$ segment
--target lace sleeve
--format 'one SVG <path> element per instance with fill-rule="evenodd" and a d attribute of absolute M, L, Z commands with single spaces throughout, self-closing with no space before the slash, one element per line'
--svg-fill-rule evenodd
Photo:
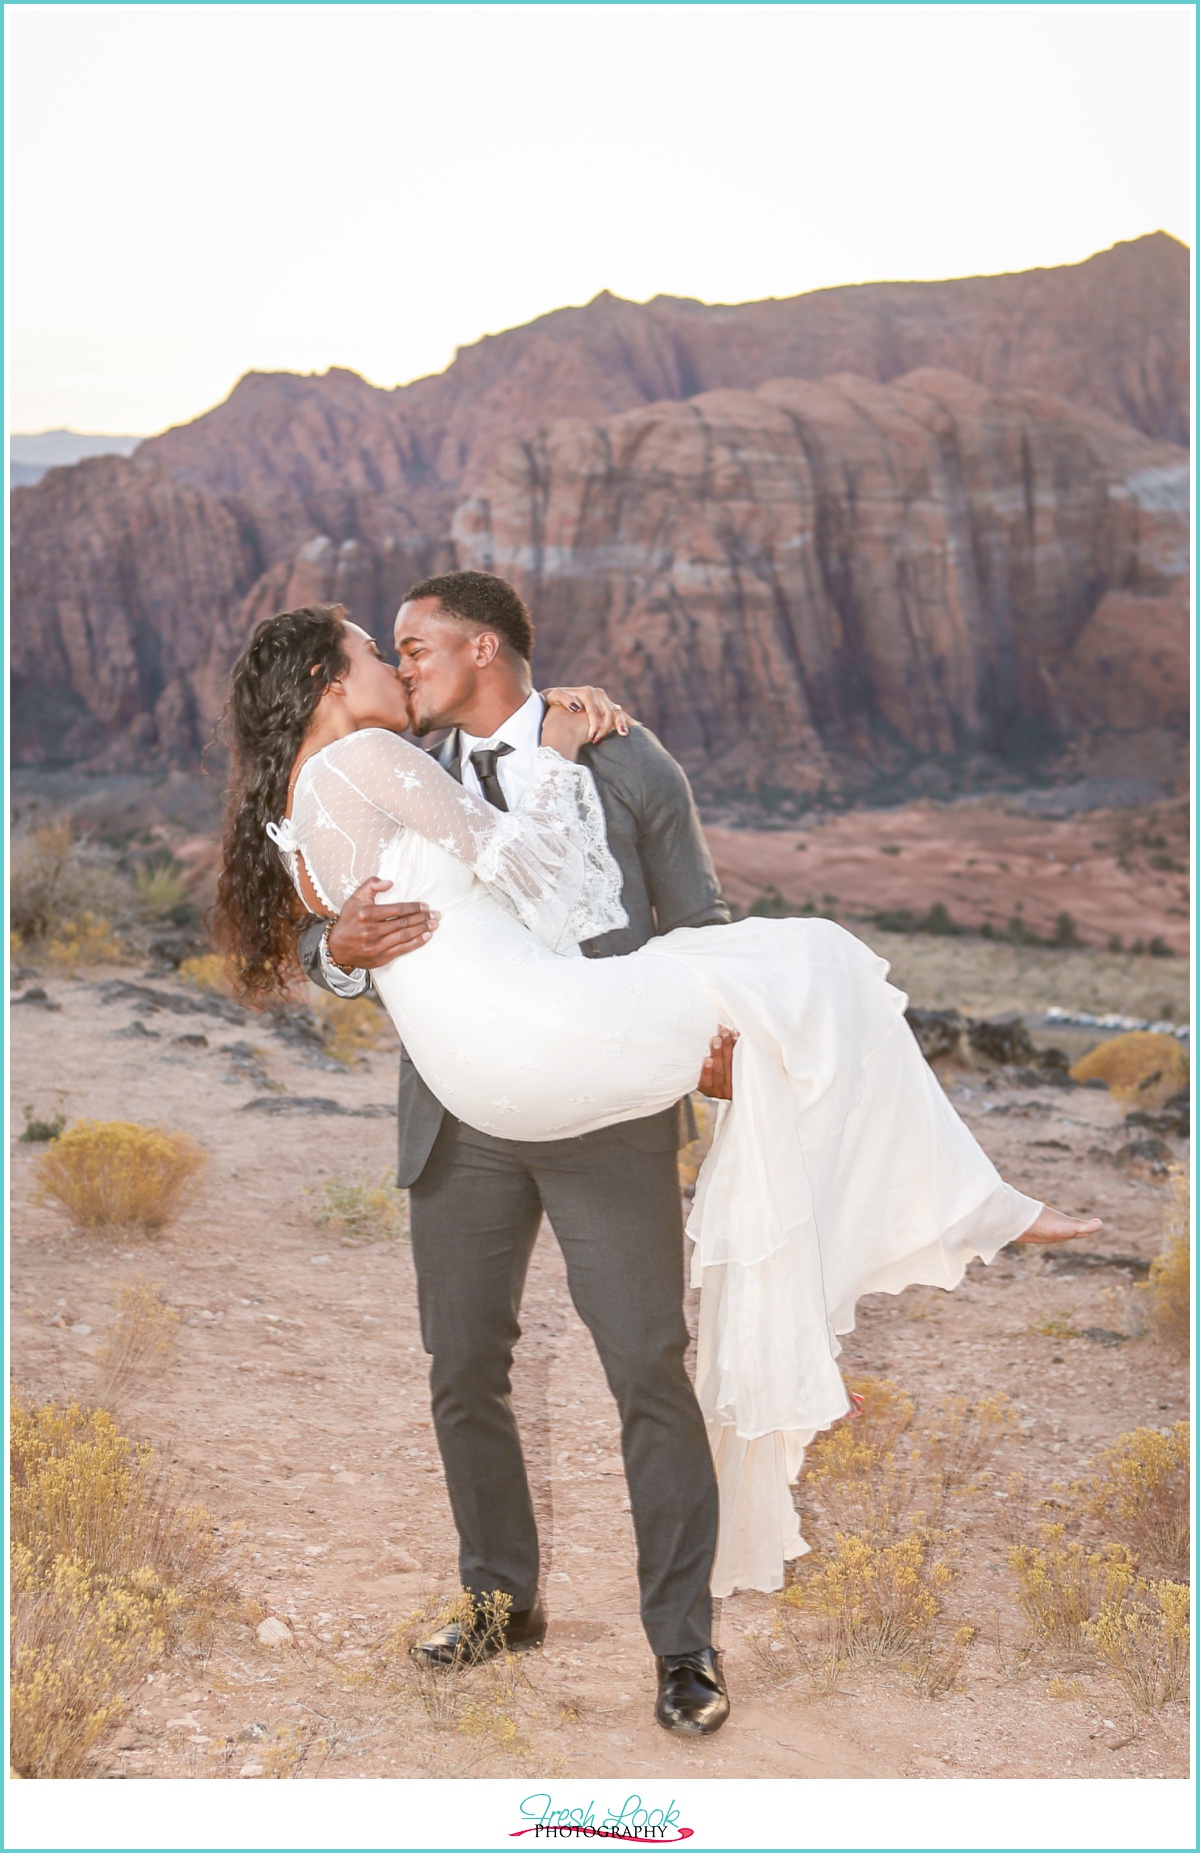
<path fill-rule="evenodd" d="M 545 747 L 536 749 L 529 782 L 516 811 L 506 814 L 489 810 L 500 826 L 474 868 L 481 880 L 545 944 L 558 952 L 629 923 L 621 901 L 622 881 L 620 869 L 609 849 L 602 806 L 590 770 Z"/>
<path fill-rule="evenodd" d="M 363 880 L 378 872 L 382 852 L 400 824 L 415 831 L 471 867 L 500 903 L 552 949 L 561 950 L 625 922 L 619 868 L 608 850 L 602 810 L 590 772 L 547 748 L 538 748 L 529 785 L 519 809 L 505 814 L 461 787 L 428 754 L 382 729 L 365 729 L 338 741 L 308 762 L 297 788 L 293 812 L 294 838 L 322 898 L 336 911 Z"/>

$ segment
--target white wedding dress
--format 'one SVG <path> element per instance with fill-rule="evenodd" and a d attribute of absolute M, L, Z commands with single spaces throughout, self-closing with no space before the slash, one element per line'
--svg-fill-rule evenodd
<path fill-rule="evenodd" d="M 462 788 L 428 754 L 386 731 L 369 728 L 331 744 L 302 765 L 290 818 L 269 829 L 298 883 L 297 854 L 330 914 L 370 875 L 388 878 L 396 899 L 428 901 L 442 916 L 429 942 L 371 975 L 412 1060 L 435 1096 L 467 1125 L 512 1140 L 557 1140 L 666 1108 L 692 1090 L 718 1024 L 738 1029 L 732 1103 L 722 1103 L 687 1227 L 701 1302 L 696 1388 L 716 1462 L 722 1512 L 713 1593 L 781 1587 L 784 1561 L 805 1551 L 790 1491 L 805 1445 L 849 1408 L 836 1357 L 860 1295 L 919 1283 L 952 1288 L 973 1256 L 987 1260 L 1034 1221 L 1042 1205 L 1006 1185 L 947 1101 L 904 1020 L 905 995 L 886 982 L 886 962 L 828 920 L 747 920 L 733 925 L 677 929 L 625 957 L 581 959 L 578 943 L 624 923 L 620 872 L 607 847 L 602 808 L 589 771 L 542 747 L 519 809 L 504 814 Z"/>

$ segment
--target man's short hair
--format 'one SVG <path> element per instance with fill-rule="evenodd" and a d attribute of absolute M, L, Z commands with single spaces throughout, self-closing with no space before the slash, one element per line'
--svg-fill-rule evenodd
<path fill-rule="evenodd" d="M 498 634 L 511 650 L 527 661 L 531 658 L 534 639 L 534 630 L 527 608 L 513 587 L 496 575 L 474 570 L 459 570 L 421 581 L 405 594 L 402 604 L 417 600 L 435 599 L 447 615 Z"/>

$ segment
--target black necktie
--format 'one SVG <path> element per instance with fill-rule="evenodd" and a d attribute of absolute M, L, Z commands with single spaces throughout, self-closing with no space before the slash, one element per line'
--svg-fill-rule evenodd
<path fill-rule="evenodd" d="M 501 811 L 508 811 L 508 806 L 497 773 L 497 759 L 515 750 L 511 745 L 501 742 L 498 746 L 477 748 L 469 754 L 469 760 L 477 775 L 483 795 L 490 804 Z"/>

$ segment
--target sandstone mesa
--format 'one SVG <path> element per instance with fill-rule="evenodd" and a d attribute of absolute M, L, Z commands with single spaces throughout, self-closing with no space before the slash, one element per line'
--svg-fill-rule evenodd
<path fill-rule="evenodd" d="M 132 459 L 101 458 L 56 471 L 12 497 L 14 752 L 19 763 L 190 764 L 219 711 L 229 664 L 256 618 L 302 600 L 336 598 L 381 636 L 412 579 L 455 563 L 491 566 L 518 581 L 538 623 L 540 676 L 603 679 L 663 737 L 708 791 L 859 789 L 931 756 L 1030 762 L 1060 741 L 1100 754 L 1114 731 L 1129 741 L 1186 728 L 1188 252 L 1163 233 L 1058 269 L 947 282 L 858 286 L 781 301 L 717 307 L 662 297 L 642 306 L 606 295 L 463 349 L 446 373 L 387 392 L 340 368 L 319 377 L 248 375 L 213 413 L 143 444 Z"/>

